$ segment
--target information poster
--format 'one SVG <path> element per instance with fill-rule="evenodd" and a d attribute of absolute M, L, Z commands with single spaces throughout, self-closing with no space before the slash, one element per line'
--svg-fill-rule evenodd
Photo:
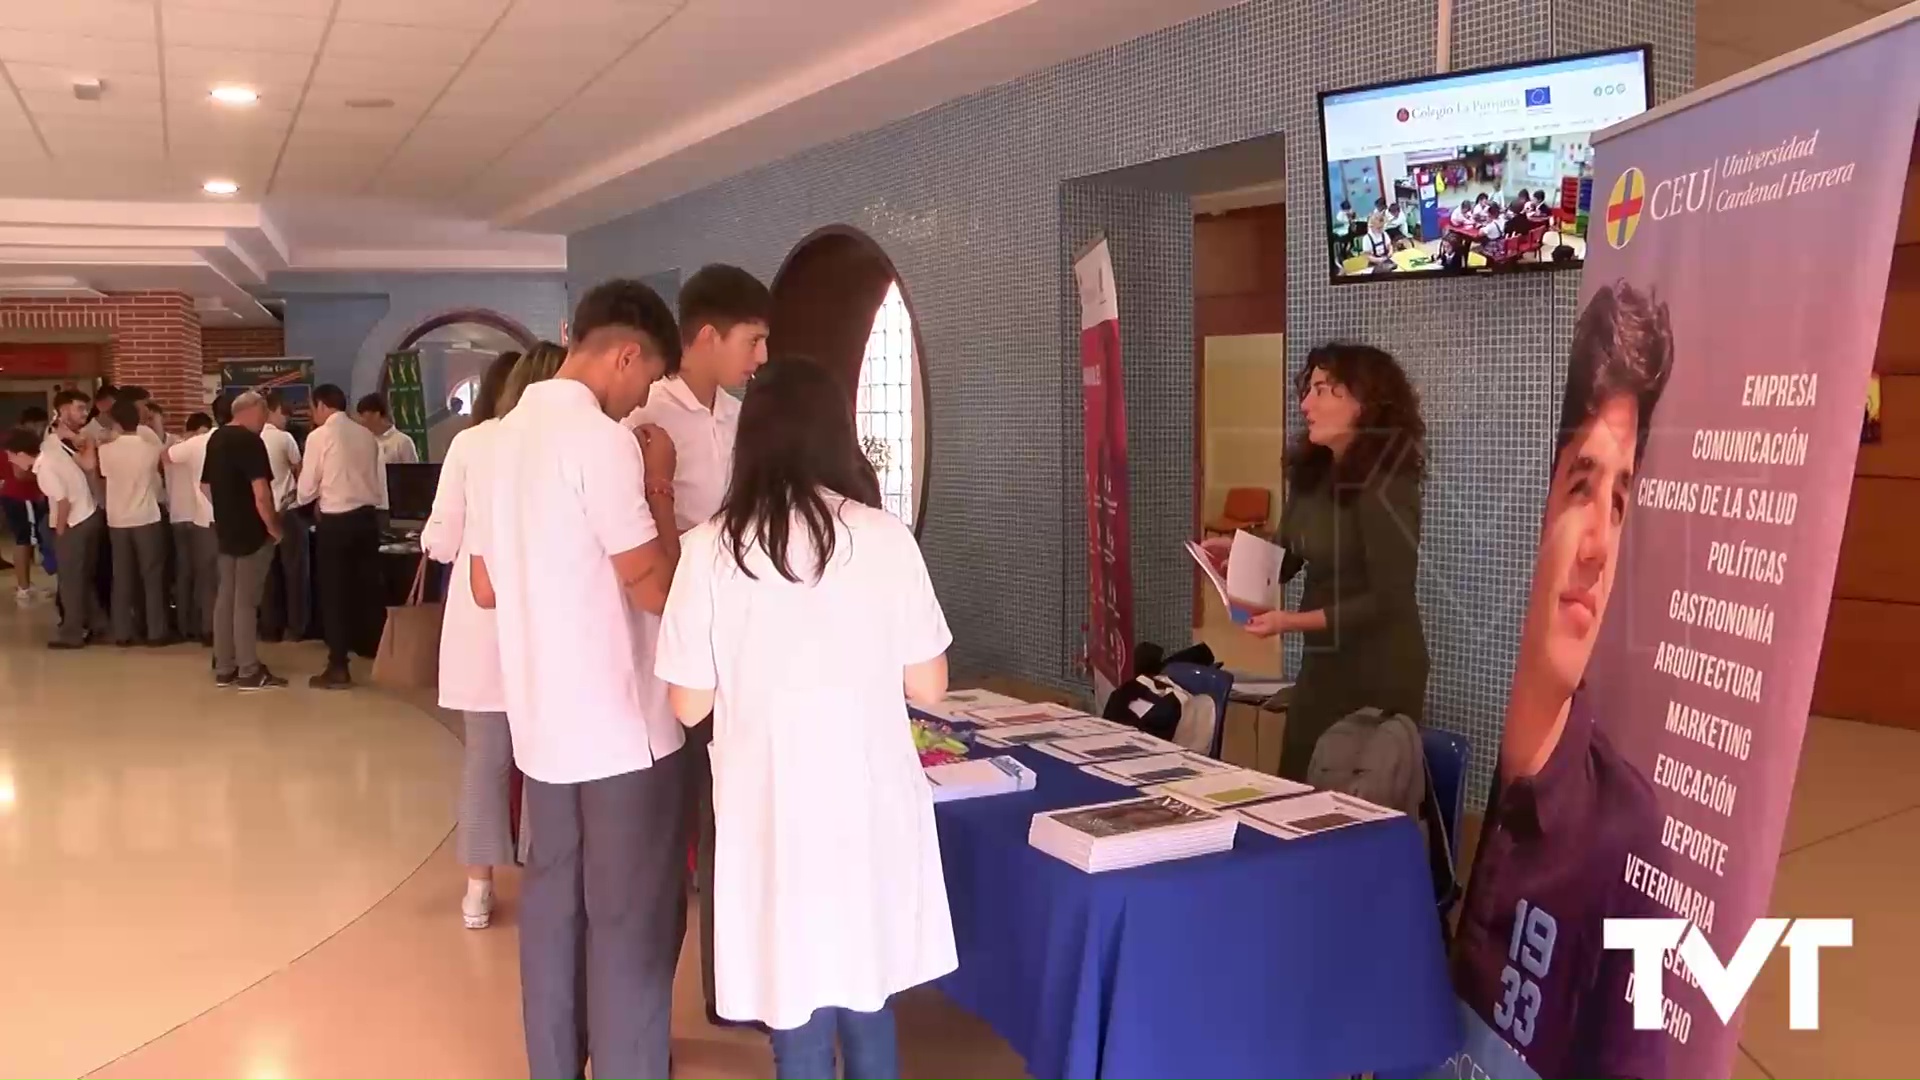
<path fill-rule="evenodd" d="M 262 394 L 278 390 L 285 398 L 289 423 L 296 435 L 304 435 L 312 426 L 313 361 L 299 356 L 262 359 L 220 360 L 220 396 L 229 401 L 248 389 Z"/>
<path fill-rule="evenodd" d="M 1115 282 L 1108 243 L 1103 237 L 1083 252 L 1074 265 L 1081 310 L 1081 368 L 1084 416 L 1089 589 L 1089 659 L 1094 673 L 1097 699 L 1102 700 L 1128 677 L 1134 643 L 1133 596 L 1130 555 L 1130 502 L 1126 412 L 1122 381 L 1121 350 Z"/>
<path fill-rule="evenodd" d="M 429 460 L 427 439 L 428 417 L 421 374 L 421 353 L 417 350 L 404 350 L 387 354 L 385 363 L 387 379 L 386 394 L 393 424 L 414 442 L 421 462 Z"/>
<path fill-rule="evenodd" d="M 1605 138 L 1596 148 L 1596 219 L 1584 275 L 1541 534 L 1490 805 L 1459 928 L 1454 971 L 1468 1045 L 1448 1070 L 1459 1077 L 1727 1077 L 1739 1028 L 1723 1022 L 1673 952 L 1666 958 L 1663 1029 L 1634 1029 L 1632 953 L 1602 948 L 1604 918 L 1686 918 L 1725 962 L 1767 910 L 1824 632 L 1920 95 L 1920 22 L 1910 22 Z M 1845 910 L 1778 914 L 1847 918 Z"/>

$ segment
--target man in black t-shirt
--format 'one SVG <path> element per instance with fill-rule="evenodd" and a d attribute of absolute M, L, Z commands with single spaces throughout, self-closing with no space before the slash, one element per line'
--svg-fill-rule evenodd
<path fill-rule="evenodd" d="M 282 532 L 271 488 L 272 470 L 261 434 L 268 413 L 262 396 L 248 391 L 233 400 L 231 421 L 216 430 L 208 441 L 201 480 L 214 512 L 214 529 L 217 545 L 217 589 L 213 614 L 215 684 L 249 690 L 276 689 L 288 685 L 259 662 L 256 651 L 259 608 L 265 583 Z"/>

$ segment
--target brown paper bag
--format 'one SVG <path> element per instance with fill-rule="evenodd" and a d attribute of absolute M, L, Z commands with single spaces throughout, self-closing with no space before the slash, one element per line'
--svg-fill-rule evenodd
<path fill-rule="evenodd" d="M 442 603 L 422 603 L 428 560 L 423 553 L 405 605 L 387 608 L 385 624 L 372 671 L 372 680 L 377 685 L 397 690 L 431 690 L 437 687 L 438 656 L 444 608 Z"/>

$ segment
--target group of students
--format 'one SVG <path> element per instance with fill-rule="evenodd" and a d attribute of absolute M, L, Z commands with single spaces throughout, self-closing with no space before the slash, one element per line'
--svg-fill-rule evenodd
<path fill-rule="evenodd" d="M 192 639 L 211 647 L 215 684 L 259 691 L 287 685 L 257 658 L 260 635 L 303 637 L 308 629 L 308 527 L 300 507 L 313 506 L 328 666 L 310 684 L 328 690 L 351 686 L 347 657 L 379 615 L 377 514 L 385 504 L 384 462 L 417 459 L 411 440 L 393 431 L 384 402 L 375 395 L 359 403 L 360 421 L 347 417 L 344 393 L 331 384 L 314 390 L 314 430 L 304 450 L 290 430 L 287 402 L 279 391 L 244 392 L 187 417 L 182 435 L 167 432 L 165 407 L 142 388 L 107 386 L 92 396 L 70 389 L 54 395 L 52 415 L 30 408 L 6 437 L 8 515 L 20 559 L 30 566 L 33 547 L 51 546 L 57 578 L 58 622 L 50 649 L 77 649 L 99 640 L 162 647 Z M 22 603 L 33 600 L 29 573 L 17 571 Z M 278 562 L 282 587 L 268 592 L 269 572 Z"/>
<path fill-rule="evenodd" d="M 881 508 L 879 483 L 857 437 L 851 386 L 808 358 L 765 358 L 771 300 L 765 285 L 737 267 L 707 266 L 686 281 L 676 314 L 643 282 L 613 279 L 586 292 L 572 315 L 572 344 L 500 359 L 484 376 L 470 425 L 452 440 L 423 542 L 430 557 L 453 564 L 442 636 L 440 704 L 464 712 L 467 735 L 457 846 L 470 871 L 461 917 L 470 928 L 491 921 L 493 867 L 512 863 L 510 772 L 524 776 L 525 867 L 518 920 L 525 1033 L 531 1076 L 583 1076 L 668 1076 L 672 985 L 686 927 L 689 846 L 699 881 L 704 986 L 710 1019 L 768 1028 L 780 1077 L 838 1076 L 871 1077 L 898 1075 L 890 996 L 957 967 L 930 798 L 910 732 L 906 702 L 936 703 L 946 692 L 949 631 L 912 531 Z"/>

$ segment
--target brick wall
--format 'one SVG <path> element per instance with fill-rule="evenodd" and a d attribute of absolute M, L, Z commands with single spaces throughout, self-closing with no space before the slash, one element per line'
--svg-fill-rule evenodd
<path fill-rule="evenodd" d="M 175 292 L 145 291 L 97 297 L 0 299 L 0 329 L 16 340 L 32 340 L 35 331 L 46 331 L 50 340 L 69 338 L 75 332 L 96 331 L 106 335 L 108 376 L 115 384 L 135 384 L 146 388 L 171 411 L 182 413 L 200 406 L 202 361 L 199 319 L 190 295 Z"/>
<path fill-rule="evenodd" d="M 217 373 L 219 361 L 231 359 L 266 359 L 287 356 L 284 329 L 277 323 L 271 326 L 215 328 L 202 328 L 200 335 L 202 359 L 206 373 Z"/>

